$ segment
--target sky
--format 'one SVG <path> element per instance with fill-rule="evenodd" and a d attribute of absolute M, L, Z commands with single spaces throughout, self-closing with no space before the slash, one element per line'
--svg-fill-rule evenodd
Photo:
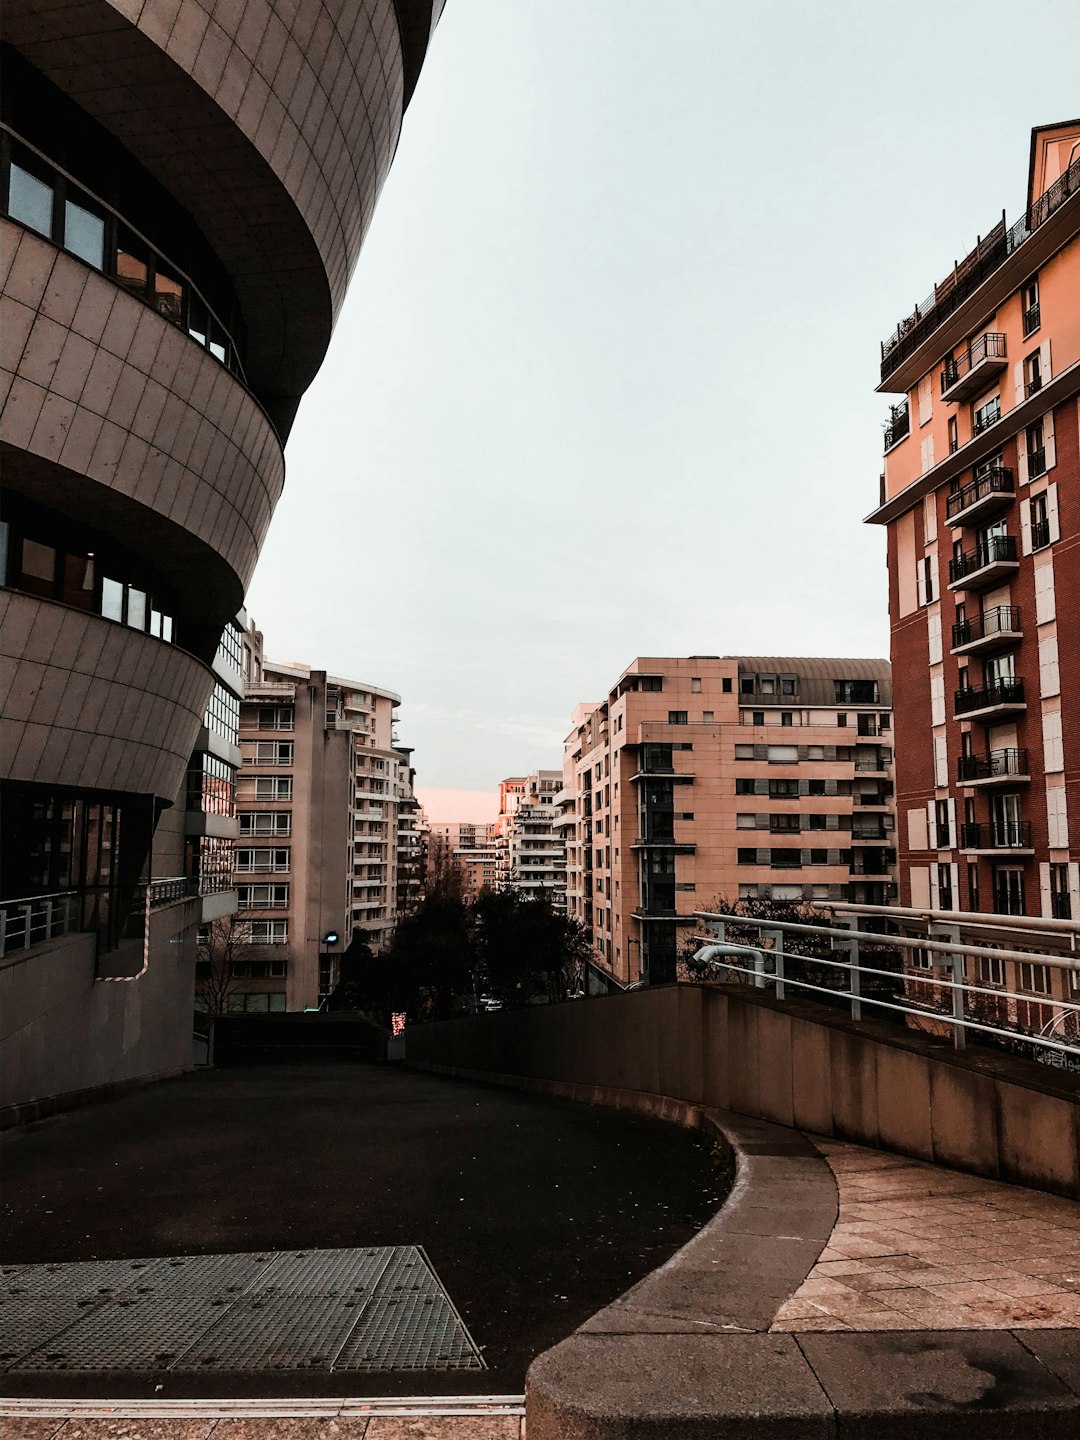
<path fill-rule="evenodd" d="M 880 342 L 999 218 L 1022 213 L 1032 126 L 1080 114 L 1080 8 L 1060 0 L 875 3 L 847 0 L 449 0 L 404 123 L 402 139 L 321 372 L 304 399 L 286 451 L 288 480 L 247 600 L 273 658 L 291 657 L 401 693 L 400 726 L 433 819 L 485 817 L 500 778 L 559 765 L 574 705 L 603 697 L 633 657 L 695 654 L 884 655 L 888 650 L 884 531 L 861 522 L 876 503 L 888 396 L 875 395 Z"/>

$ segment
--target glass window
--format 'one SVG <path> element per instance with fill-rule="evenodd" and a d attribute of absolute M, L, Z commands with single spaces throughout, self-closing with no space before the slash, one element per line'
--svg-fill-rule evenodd
<path fill-rule="evenodd" d="M 62 599 L 66 604 L 89 610 L 94 608 L 94 561 L 92 555 L 79 555 L 65 554 L 63 558 L 63 588 Z"/>
<path fill-rule="evenodd" d="M 115 266 L 116 278 L 121 285 L 142 300 L 147 299 L 149 270 L 146 250 L 136 238 L 127 231 L 122 231 L 117 248 Z"/>
<path fill-rule="evenodd" d="M 55 588 L 56 562 L 56 550 L 52 547 L 30 540 L 23 540 L 21 568 L 22 574 L 22 582 L 20 587 L 33 593 L 45 596 L 52 596 Z"/>
<path fill-rule="evenodd" d="M 121 583 L 106 577 L 102 582 L 101 613 L 103 617 L 116 621 L 123 621 L 123 600 L 124 588 Z"/>
<path fill-rule="evenodd" d="M 133 628 L 144 630 L 146 626 L 147 598 L 145 593 L 133 587 L 128 587 L 127 598 L 127 624 Z"/>
<path fill-rule="evenodd" d="M 173 639 L 173 618 L 167 614 L 163 615 L 161 639 L 171 643 Z"/>
<path fill-rule="evenodd" d="M 183 299 L 183 289 L 179 279 L 171 275 L 163 265 L 159 263 L 156 270 L 154 280 L 154 307 L 170 322 L 177 325 L 182 324 Z"/>
<path fill-rule="evenodd" d="M 64 243 L 66 249 L 97 269 L 103 269 L 105 250 L 105 219 L 75 201 L 68 198 L 65 203 L 65 220 Z"/>
<path fill-rule="evenodd" d="M 212 354 L 222 363 L 226 363 L 226 354 L 227 338 L 224 331 L 218 323 L 211 317 L 210 321 L 209 348 Z"/>
<path fill-rule="evenodd" d="M 40 179 L 13 161 L 10 168 L 8 211 L 12 218 L 45 236 L 50 238 L 52 231 L 53 190 L 51 185 Z"/>
<path fill-rule="evenodd" d="M 199 297 L 193 294 L 190 299 L 188 321 L 188 334 L 201 345 L 205 347 L 207 343 L 209 325 L 206 308 Z"/>

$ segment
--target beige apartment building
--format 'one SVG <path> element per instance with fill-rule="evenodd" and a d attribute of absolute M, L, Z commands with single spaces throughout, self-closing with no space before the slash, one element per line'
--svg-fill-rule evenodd
<path fill-rule="evenodd" d="M 233 1008 L 251 1010 L 302 1010 L 320 1005 L 337 983 L 341 955 L 357 931 L 362 931 L 375 951 L 386 946 L 399 910 L 399 813 L 414 804 L 409 756 L 396 748 L 393 724 L 400 696 L 365 682 L 346 680 L 302 665 L 271 662 L 261 657 L 261 635 L 252 627 L 245 638 L 247 683 L 238 726 L 242 758 L 237 797 L 239 832 L 235 872 L 239 909 L 250 934 L 252 971 Z"/>
<path fill-rule="evenodd" d="M 590 989 L 675 979 L 677 954 L 694 931 L 694 913 L 721 899 L 889 903 L 896 897 L 890 668 L 885 660 L 754 657 L 637 658 L 620 676 L 603 702 L 578 705 L 565 749 L 562 790 L 556 795 L 557 827 L 566 838 L 568 914 L 584 923 L 595 948 Z"/>
<path fill-rule="evenodd" d="M 557 908 L 565 908 L 566 884 L 566 848 L 556 797 L 563 788 L 561 771 L 539 770 L 523 777 L 510 777 L 500 782 L 500 813 L 493 828 L 498 852 L 498 882 L 501 888 L 511 888 L 531 894 L 547 893 Z"/>
<path fill-rule="evenodd" d="M 460 877 L 463 896 L 467 901 L 473 899 L 484 889 L 494 889 L 498 887 L 500 850 L 495 837 L 494 823 L 456 822 L 432 822 L 429 828 L 426 873 L 429 880 L 434 880 L 456 869 Z"/>

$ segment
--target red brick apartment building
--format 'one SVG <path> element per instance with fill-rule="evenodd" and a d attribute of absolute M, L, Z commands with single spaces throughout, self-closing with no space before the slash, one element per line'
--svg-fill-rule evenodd
<path fill-rule="evenodd" d="M 881 500 L 869 521 L 888 526 L 899 863 L 902 905 L 1080 919 L 1080 302 L 1080 124 L 1079 120 L 1037 128 L 1032 136 L 1026 212 L 1008 229 L 1004 217 L 882 346 L 880 393 L 897 394 L 886 430 Z"/>

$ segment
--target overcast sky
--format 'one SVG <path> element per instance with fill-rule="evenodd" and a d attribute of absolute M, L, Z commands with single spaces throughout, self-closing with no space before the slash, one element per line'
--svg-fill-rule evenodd
<path fill-rule="evenodd" d="M 876 502 L 887 397 L 874 395 L 880 341 L 1007 209 L 1010 222 L 1023 210 L 1031 127 L 1080 113 L 1080 9 L 1070 0 L 907 0 L 903 5 L 850 0 L 448 0 L 324 367 L 303 403 L 287 451 L 287 483 L 248 600 L 269 652 L 400 691 L 401 741 L 414 747 L 420 786 L 489 792 L 503 776 L 558 765 L 573 705 L 602 696 L 633 656 L 702 653 L 883 655 L 888 649 L 884 532 L 860 523 Z"/>

